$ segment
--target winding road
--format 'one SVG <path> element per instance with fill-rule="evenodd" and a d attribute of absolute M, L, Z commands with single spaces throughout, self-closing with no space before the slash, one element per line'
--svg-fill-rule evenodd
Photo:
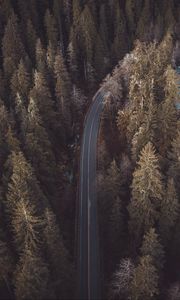
<path fill-rule="evenodd" d="M 96 181 L 96 156 L 97 142 L 100 120 L 100 116 L 103 109 L 103 103 L 104 99 L 103 97 L 105 93 L 100 90 L 96 95 L 86 117 L 81 147 L 80 170 L 79 205 L 79 232 L 78 245 L 79 251 L 78 255 L 79 273 L 79 299 L 88 300 L 95 300 L 100 299 L 100 266 L 99 251 L 98 228 L 97 216 Z"/>

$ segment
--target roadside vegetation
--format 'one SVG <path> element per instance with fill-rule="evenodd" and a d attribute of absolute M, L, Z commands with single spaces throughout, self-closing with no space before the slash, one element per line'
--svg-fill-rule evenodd
<path fill-rule="evenodd" d="M 116 69 L 113 75 L 104 83 L 104 87 L 108 86 L 109 94 L 107 98 L 101 124 L 99 143 L 98 197 L 101 241 L 103 263 L 104 279 L 106 286 L 104 299 L 176 299 L 180 298 L 179 287 L 179 276 L 180 260 L 179 251 L 180 199 L 180 124 L 175 103 L 180 101 L 178 94 L 177 76 L 176 72 L 171 66 L 173 45 L 171 36 L 168 32 L 161 43 L 143 43 L 138 41 L 131 55 L 126 56 Z"/>

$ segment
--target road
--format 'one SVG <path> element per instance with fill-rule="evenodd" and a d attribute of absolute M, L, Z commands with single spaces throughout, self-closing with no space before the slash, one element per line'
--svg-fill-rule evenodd
<path fill-rule="evenodd" d="M 80 170 L 80 181 L 79 192 L 80 196 L 79 198 L 80 202 L 79 215 L 79 240 L 78 238 L 79 250 L 78 256 L 79 262 L 79 299 L 88 300 L 93 300 L 100 299 L 100 268 L 99 249 L 98 230 L 97 213 L 96 180 L 96 156 L 97 142 L 100 120 L 100 116 L 103 109 L 103 99 L 104 93 L 100 90 L 96 95 L 86 117 L 81 147 Z"/>

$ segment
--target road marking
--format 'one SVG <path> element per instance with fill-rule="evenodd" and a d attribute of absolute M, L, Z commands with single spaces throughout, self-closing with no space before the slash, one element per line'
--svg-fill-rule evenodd
<path fill-rule="evenodd" d="M 81 176 L 81 180 L 80 178 L 81 185 L 80 190 L 81 188 L 80 197 L 81 197 L 80 202 L 81 209 L 80 232 L 80 272 L 82 272 L 80 275 L 80 282 L 81 284 L 82 280 L 83 273 L 81 269 L 82 263 L 82 249 L 83 229 L 82 223 L 83 209 L 83 193 L 84 173 L 84 161 L 85 151 L 86 137 L 85 133 L 88 126 L 85 125 L 85 129 L 83 134 L 83 138 L 81 154 L 81 164 L 80 168 Z M 92 136 L 92 130 L 97 111 L 104 100 L 103 97 L 106 93 L 100 90 L 99 95 L 97 92 L 97 95 L 93 98 L 94 100 L 93 106 L 86 118 L 85 121 L 88 125 L 87 121 L 88 117 L 92 118 L 94 114 L 94 116 L 90 129 L 90 135 L 89 144 Z M 89 224 L 88 229 L 88 276 L 88 289 L 91 289 L 90 288 L 90 229 L 90 212 L 91 204 L 89 195 L 89 191 L 88 194 L 88 220 Z M 89 300 L 91 300 L 90 298 L 91 294 L 90 296 L 91 291 L 89 290 L 88 290 Z M 89 189 L 89 170 L 88 172 L 88 191 Z M 90 164 L 89 156 L 88 159 L 88 169 Z M 90 150 L 90 146 L 88 149 L 88 154 Z M 96 108 L 96 103 L 98 103 L 97 107 Z M 94 108 L 95 105 L 95 110 Z M 92 113 L 92 117 L 91 116 Z"/>
<path fill-rule="evenodd" d="M 81 186 L 80 190 L 81 189 L 80 203 L 81 209 L 80 207 L 81 213 L 81 219 L 82 221 L 83 207 L 83 179 L 84 171 L 83 173 L 84 167 L 84 158 L 85 150 L 84 152 L 85 146 L 84 148 L 85 142 L 85 131 L 83 134 L 83 140 L 81 154 L 82 152 L 81 163 Z M 82 226 L 80 226 L 80 265 L 81 267 L 82 259 L 82 254 L 81 252 L 82 248 L 81 243 L 82 245 Z"/>
<path fill-rule="evenodd" d="M 102 104 L 102 97 L 95 111 L 94 117 L 91 124 L 90 131 L 88 147 L 88 299 L 91 300 L 91 294 L 90 285 L 91 281 L 90 276 L 90 210 L 91 204 L 89 192 L 90 188 L 90 147 L 92 135 L 92 131 L 96 115 L 97 112 L 101 104 Z"/>

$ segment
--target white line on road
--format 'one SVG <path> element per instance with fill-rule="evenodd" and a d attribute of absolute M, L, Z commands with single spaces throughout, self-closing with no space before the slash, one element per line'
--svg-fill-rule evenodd
<path fill-rule="evenodd" d="M 96 115 L 97 112 L 101 103 L 102 103 L 102 99 L 95 110 L 94 118 L 93 118 L 90 130 L 89 140 L 88 147 L 88 299 L 91 300 L 90 280 L 91 280 L 90 277 L 90 209 L 91 205 L 90 196 L 90 147 L 92 135 L 92 131 Z"/>

